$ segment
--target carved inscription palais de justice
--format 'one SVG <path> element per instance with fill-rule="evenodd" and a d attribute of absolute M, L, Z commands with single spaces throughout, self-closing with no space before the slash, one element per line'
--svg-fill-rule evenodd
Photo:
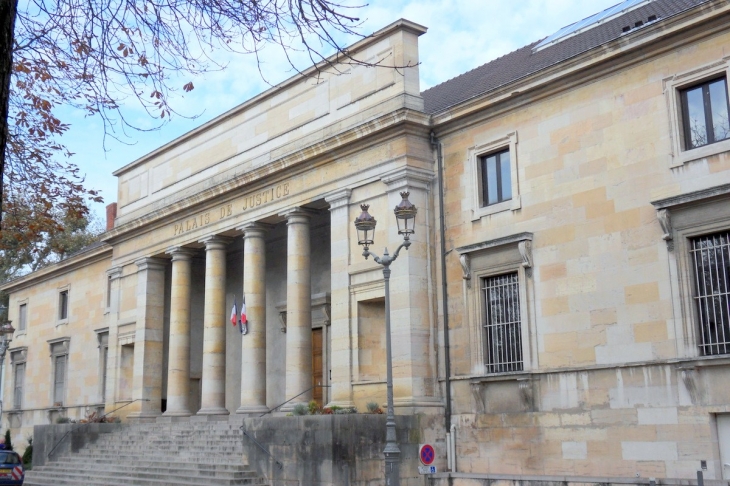
<path fill-rule="evenodd" d="M 239 214 L 246 211 L 289 195 L 290 191 L 290 183 L 287 182 L 272 186 L 262 191 L 247 195 L 236 201 L 222 205 L 216 208 L 202 212 L 193 217 L 187 218 L 173 225 L 173 235 L 177 236 L 209 224 L 215 222 L 231 217 L 235 214 Z"/>

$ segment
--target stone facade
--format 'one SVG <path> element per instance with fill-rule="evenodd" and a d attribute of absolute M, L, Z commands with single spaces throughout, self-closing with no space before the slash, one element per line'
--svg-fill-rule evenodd
<path fill-rule="evenodd" d="M 640 8 L 675 8 L 672 14 L 476 95 L 459 98 L 458 78 L 421 94 L 418 81 L 418 39 L 427 29 L 402 19 L 350 48 L 362 60 L 386 59 L 381 67 L 345 66 L 340 74 L 310 71 L 266 92 L 118 171 L 119 197 L 115 223 L 100 246 L 3 286 L 10 294 L 10 318 L 17 322 L 20 305 L 27 305 L 27 332 L 16 336 L 10 353 L 14 363 L 27 362 L 20 409 L 6 406 L 5 422 L 20 436 L 60 414 L 76 418 L 102 407 L 128 420 L 171 420 L 193 415 L 257 416 L 293 398 L 283 411 L 308 400 L 364 410 L 368 401 L 385 402 L 384 285 L 380 266 L 362 258 L 353 221 L 365 203 L 378 221 L 373 252 L 400 245 L 392 210 L 405 189 L 419 210 L 411 247 L 392 265 L 391 292 L 395 413 L 427 415 L 440 471 L 459 473 L 448 484 L 481 484 L 485 474 L 540 477 L 691 478 L 702 468 L 707 479 L 730 479 L 730 364 L 730 352 L 705 352 L 691 248 L 698 237 L 730 229 L 730 139 L 690 149 L 683 137 L 682 90 L 716 79 L 730 80 L 730 4 L 717 0 L 678 7 L 680 0 L 656 0 Z M 500 201 L 487 205 L 487 158 L 500 154 Z M 68 348 L 64 402 L 53 402 L 56 359 Z M 247 335 L 228 323 L 229 310 L 245 296 L 249 323 Z M 15 363 L 5 372 L 4 395 L 10 405 L 15 383 Z M 508 285 L 513 293 L 487 304 L 488 286 Z M 434 97 L 450 88 L 456 102 L 430 111 Z M 54 319 L 63 290 L 69 297 L 69 316 L 64 322 Z M 490 328 L 497 307 L 519 324 Z M 436 419 L 450 412 L 449 430 Z M 447 317 L 449 345 L 445 345 L 443 326 Z"/>

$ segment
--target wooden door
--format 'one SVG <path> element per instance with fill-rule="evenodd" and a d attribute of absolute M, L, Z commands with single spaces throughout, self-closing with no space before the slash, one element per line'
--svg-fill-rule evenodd
<path fill-rule="evenodd" d="M 312 330 L 312 381 L 313 385 L 324 385 L 323 376 L 323 328 L 318 328 Z M 313 399 L 317 402 L 320 407 L 323 406 L 323 388 L 320 386 L 316 386 L 313 390 Z"/>

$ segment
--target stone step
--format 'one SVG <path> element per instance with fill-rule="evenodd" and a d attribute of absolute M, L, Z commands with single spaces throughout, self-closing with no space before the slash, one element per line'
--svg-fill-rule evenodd
<path fill-rule="evenodd" d="M 98 475 L 82 477 L 61 477 L 57 475 L 49 477 L 38 477 L 29 471 L 24 482 L 24 486 L 140 486 L 201 486 L 201 481 L 193 479 L 180 480 L 170 479 L 148 479 L 130 478 L 119 476 L 110 476 Z M 255 485 L 268 485 L 267 481 L 261 478 L 250 478 L 245 479 L 229 480 L 206 479 L 204 485 L 209 486 L 232 486 Z"/>
<path fill-rule="evenodd" d="M 196 464 L 181 462 L 169 462 L 161 463 L 153 461 L 141 461 L 134 466 L 139 469 L 149 470 L 154 469 L 167 469 L 176 472 L 183 471 L 189 474 L 202 474 L 204 475 L 222 473 L 241 473 L 251 475 L 255 473 L 245 466 L 238 464 L 206 464 L 200 463 Z M 110 471 L 119 470 L 120 473 L 128 470 L 129 466 L 117 466 L 116 464 L 76 461 L 65 461 L 61 463 L 51 463 L 37 468 L 34 470 L 41 471 L 53 470 L 58 471 L 62 470 L 79 471 L 96 471 L 101 470 Z"/>
<path fill-rule="evenodd" d="M 199 471 L 195 473 L 162 467 L 150 468 L 128 467 L 116 467 L 78 470 L 60 467 L 49 467 L 45 466 L 32 471 L 34 477 L 47 478 L 59 477 L 74 478 L 83 478 L 100 476 L 123 477 L 133 479 L 146 479 L 158 480 L 169 479 L 175 481 L 198 479 L 206 481 L 210 479 L 219 480 L 229 480 L 256 479 L 257 475 L 249 471 Z"/>

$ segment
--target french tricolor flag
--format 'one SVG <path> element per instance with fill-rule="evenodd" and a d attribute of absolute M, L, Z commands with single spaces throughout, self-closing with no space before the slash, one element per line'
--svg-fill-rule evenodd
<path fill-rule="evenodd" d="M 234 302 L 231 311 L 231 315 L 230 320 L 232 325 L 235 326 L 238 324 L 238 318 L 237 305 L 235 297 L 234 298 Z M 245 303 L 244 305 L 244 310 L 245 308 Z"/>
<path fill-rule="evenodd" d="M 243 298 L 241 311 L 239 323 L 239 327 L 241 334 L 247 334 L 248 330 L 248 326 L 247 325 L 248 323 L 246 313 L 245 295 L 244 294 Z"/>

